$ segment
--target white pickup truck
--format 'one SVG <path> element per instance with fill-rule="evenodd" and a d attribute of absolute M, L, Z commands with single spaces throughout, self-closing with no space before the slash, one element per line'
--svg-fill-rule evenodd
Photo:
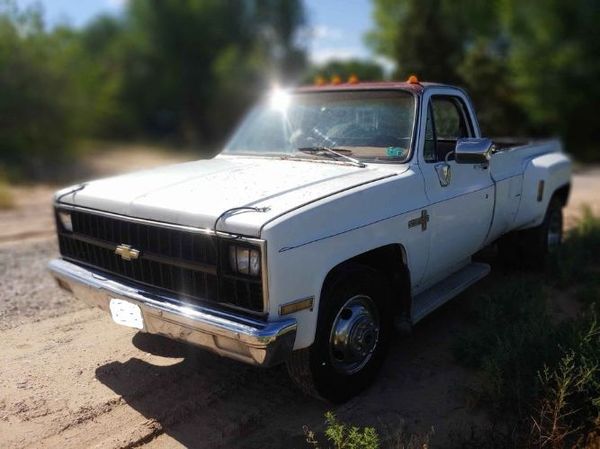
<path fill-rule="evenodd" d="M 308 87 L 272 92 L 249 113 L 218 157 L 80 184 L 57 192 L 54 203 L 61 256 L 48 264 L 60 287 L 111 314 L 115 322 L 206 348 L 224 356 L 260 366 L 287 363 L 289 373 L 305 392 L 333 401 L 344 401 L 373 381 L 395 328 L 406 329 L 489 273 L 489 265 L 472 262 L 473 254 L 495 242 L 522 258 L 540 264 L 550 248 L 562 241 L 562 209 L 569 196 L 571 163 L 558 141 L 497 143 L 482 137 L 469 97 L 460 88 L 412 80 L 408 82 L 364 83 Z"/>

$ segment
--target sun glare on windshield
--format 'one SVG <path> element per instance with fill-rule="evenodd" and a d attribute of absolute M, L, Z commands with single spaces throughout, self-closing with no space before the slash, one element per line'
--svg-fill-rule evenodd
<path fill-rule="evenodd" d="M 299 93 L 276 88 L 270 92 L 264 102 L 260 102 L 248 115 L 225 148 L 225 153 L 246 154 L 294 158 L 325 158 L 320 148 L 333 149 L 351 158 L 365 162 L 403 162 L 407 160 L 410 152 L 415 114 L 415 99 L 411 93 L 402 91 L 386 91 L 366 90 Z M 335 153 L 329 152 L 326 157 L 331 159 Z"/>
<path fill-rule="evenodd" d="M 287 109 L 291 101 L 290 94 L 283 90 L 276 87 L 270 94 L 270 107 L 278 111 L 283 112 Z"/>

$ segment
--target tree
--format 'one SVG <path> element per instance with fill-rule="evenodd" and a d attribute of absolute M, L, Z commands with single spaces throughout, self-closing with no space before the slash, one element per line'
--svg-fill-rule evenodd
<path fill-rule="evenodd" d="M 457 72 L 458 66 L 462 60 L 469 41 L 473 41 L 476 35 L 488 33 L 493 29 L 489 14 L 490 2 L 478 2 L 474 0 L 374 0 L 374 16 L 376 27 L 367 36 L 367 41 L 377 52 L 394 60 L 397 64 L 396 78 L 404 79 L 411 74 L 417 74 L 420 79 L 442 82 L 457 82 L 461 79 Z"/>
<path fill-rule="evenodd" d="M 281 76 L 290 76 L 296 67 L 303 65 L 303 52 L 295 46 L 294 35 L 304 19 L 301 3 L 297 0 L 271 0 L 267 2 L 235 0 L 166 0 L 159 2 L 133 0 L 129 2 L 127 20 L 130 38 L 124 42 L 126 58 L 123 102 L 132 109 L 132 115 L 139 118 L 142 128 L 160 135 L 173 134 L 182 137 L 185 142 L 210 142 L 222 136 L 226 128 L 271 80 Z"/>
<path fill-rule="evenodd" d="M 74 152 L 79 140 L 89 137 L 112 138 L 167 138 L 187 144 L 213 144 L 228 132 L 232 124 L 255 98 L 272 83 L 298 77 L 306 62 L 304 50 L 296 38 L 296 33 L 306 20 L 301 0 L 163 0 L 155 2 L 130 0 L 122 17 L 100 16 L 80 30 L 63 25 L 50 29 L 45 26 L 41 10 L 35 8 L 21 11 L 14 0 L 0 0 L 0 164 L 15 170 L 41 173 L 48 164 Z"/>
<path fill-rule="evenodd" d="M 42 176 L 51 163 L 58 163 L 73 152 L 72 137 L 80 132 L 85 121 L 79 113 L 79 86 L 73 73 L 68 70 L 73 64 L 73 58 L 78 52 L 78 46 L 71 33 L 59 28 L 50 34 L 45 31 L 41 13 L 35 8 L 20 12 L 12 2 L 2 2 L 0 6 L 0 164 L 13 176 L 24 170 Z"/>
<path fill-rule="evenodd" d="M 474 0 L 374 0 L 376 29 L 369 34 L 368 41 L 376 51 L 393 59 L 398 65 L 397 77 L 404 78 L 413 71 L 422 79 L 465 85 L 473 96 L 484 129 L 499 135 L 529 134 L 538 135 L 558 134 L 566 141 L 568 150 L 582 157 L 600 159 L 600 154 L 594 151 L 600 136 L 594 109 L 600 101 L 600 86 L 596 81 L 600 74 L 600 28 L 596 25 L 600 19 L 600 4 L 593 0 L 548 0 L 482 2 Z"/>
<path fill-rule="evenodd" d="M 527 111 L 533 126 L 542 133 L 562 135 L 570 151 L 586 158 L 600 159 L 600 154 L 597 149 L 600 138 L 596 108 L 600 101 L 600 61 L 597 57 L 600 53 L 600 4 L 592 0 L 574 0 L 567 2 L 558 0 L 519 2 L 515 0 L 505 0 L 500 11 L 500 16 L 510 42 L 509 67 L 517 89 L 519 101 Z"/>

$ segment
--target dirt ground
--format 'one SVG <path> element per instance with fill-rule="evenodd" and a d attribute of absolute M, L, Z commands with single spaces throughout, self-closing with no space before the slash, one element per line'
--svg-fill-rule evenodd
<path fill-rule="evenodd" d="M 86 307 L 57 288 L 45 270 L 45 263 L 57 254 L 51 212 L 52 186 L 16 187 L 17 209 L 0 212 L 0 382 L 0 448 L 100 448 L 127 447 L 167 448 L 178 447 L 215 448 L 304 448 L 302 426 L 307 424 L 316 431 L 322 428 L 324 411 L 331 409 L 342 419 L 358 425 L 374 425 L 390 432 L 403 428 L 412 433 L 434 432 L 433 440 L 438 447 L 486 419 L 470 398 L 477 377 L 454 362 L 450 346 L 464 324 L 464 298 L 484 292 L 486 282 L 477 285 L 421 322 L 410 337 L 396 340 L 376 384 L 366 392 L 338 408 L 300 395 L 291 383 L 282 367 L 265 370 L 250 367 L 180 344 L 112 324 L 108 315 Z M 576 173 L 566 223 L 573 224 L 583 204 L 589 204 L 600 215 L 600 168 Z M 159 153 L 144 158 L 142 149 L 116 153 L 95 162 L 94 172 L 105 175 L 126 168 L 158 165 L 172 159 Z"/>

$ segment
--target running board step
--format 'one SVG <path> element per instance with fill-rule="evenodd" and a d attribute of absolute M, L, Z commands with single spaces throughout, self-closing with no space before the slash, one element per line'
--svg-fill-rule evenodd
<path fill-rule="evenodd" d="M 482 263 L 471 263 L 423 292 L 415 296 L 413 300 L 412 324 L 415 324 L 429 314 L 439 307 L 465 290 L 473 284 L 486 276 L 490 273 L 490 265 Z"/>

